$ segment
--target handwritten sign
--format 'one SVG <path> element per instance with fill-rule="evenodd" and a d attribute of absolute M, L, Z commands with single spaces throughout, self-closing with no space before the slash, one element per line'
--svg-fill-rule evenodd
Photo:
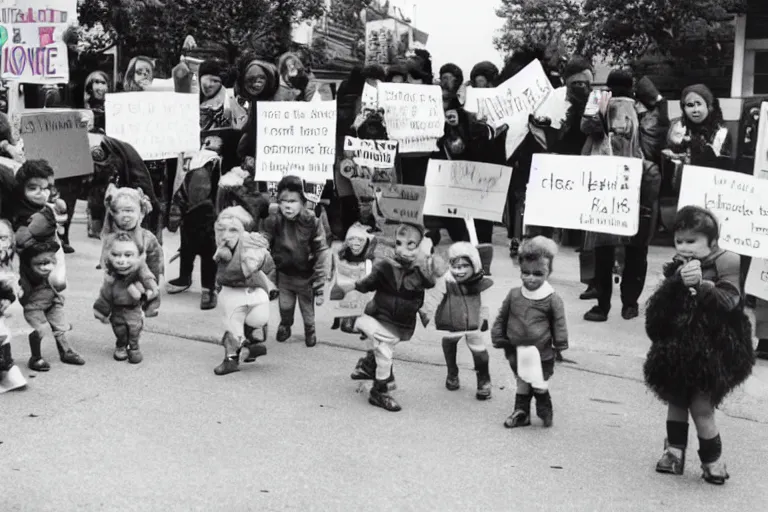
<path fill-rule="evenodd" d="M 760 179 L 768 179 L 768 102 L 761 103 L 759 122 L 758 126 L 754 165 L 754 176 Z"/>
<path fill-rule="evenodd" d="M 760 298 L 764 300 L 768 300 L 768 260 L 760 258 L 753 258 L 751 262 L 745 283 L 745 293 Z"/>
<path fill-rule="evenodd" d="M 20 135 L 24 142 L 25 159 L 42 159 L 47 160 L 54 170 L 56 179 L 85 175 L 93 172 L 93 165 L 87 132 L 87 116 L 83 115 L 83 111 L 71 110 L 64 110 L 42 111 L 38 110 L 34 112 L 24 112 L 19 115 Z"/>
<path fill-rule="evenodd" d="M 581 230 L 629 236 L 635 235 L 639 227 L 639 202 L 643 160 L 625 157 L 536 154 L 533 159 L 526 195 L 523 224 Z"/>
<path fill-rule="evenodd" d="M 284 175 L 296 175 L 309 182 L 322 183 L 333 179 L 333 169 L 335 158 L 336 102 L 257 102 L 258 129 L 256 163 L 256 179 L 264 181 L 279 181 Z"/>
<path fill-rule="evenodd" d="M 337 281 L 350 281 L 354 282 L 366 276 L 368 269 L 369 263 L 365 262 L 353 263 L 344 261 L 339 259 L 337 254 L 333 254 L 334 260 L 335 274 L 333 282 L 329 285 L 325 295 L 331 299 L 326 302 L 325 310 L 331 318 L 357 316 L 362 315 L 368 302 L 373 299 L 373 293 L 363 294 L 355 290 L 350 291 L 340 299 L 336 299 L 337 294 L 333 292 Z"/>
<path fill-rule="evenodd" d="M 77 0 L 17 0 L 13 2 L 5 2 L 0 8 L 0 75 L 3 79 L 37 84 L 52 83 L 67 83 L 69 79 L 69 65 L 67 47 L 63 40 L 63 34 L 77 19 Z"/>
<path fill-rule="evenodd" d="M 353 188 L 358 199 L 364 201 L 373 199 L 373 213 L 377 221 L 385 220 L 423 225 L 423 211 L 427 194 L 426 187 L 388 183 L 378 183 L 363 179 L 352 179 Z"/>
<path fill-rule="evenodd" d="M 198 150 L 200 146 L 199 107 L 199 99 L 195 95 L 171 92 L 128 92 L 124 93 L 107 94 L 105 102 L 105 119 L 107 135 L 131 144 L 138 152 L 144 160 L 155 160 L 175 158 L 181 153 Z"/>
<path fill-rule="evenodd" d="M 399 149 L 401 153 L 433 152 L 437 150 L 437 140 L 443 136 L 445 119 L 442 101 L 442 91 L 439 85 L 424 85 L 385 83 L 380 83 L 378 87 L 378 97 L 379 107 L 384 109 L 384 115 L 388 136 L 392 139 L 399 142 Z"/>
<path fill-rule="evenodd" d="M 747 256 L 762 258 L 768 257 L 768 204 L 765 199 L 768 195 L 768 180 L 763 180 L 747 175 L 709 168 L 686 165 L 683 172 L 678 208 L 688 205 L 697 205 L 708 209 L 714 213 L 720 223 L 720 235 L 719 244 L 721 248 Z"/>
<path fill-rule="evenodd" d="M 482 219 L 501 222 L 506 202 L 508 188 L 512 173 L 512 168 L 494 164 L 462 161 L 429 160 L 425 182 L 427 195 L 424 207 L 424 214 L 452 217 Z"/>
<path fill-rule="evenodd" d="M 383 140 L 370 140 L 345 137 L 342 161 L 340 163 L 340 174 L 348 179 L 357 178 L 363 178 L 378 182 L 396 183 L 395 166 L 395 160 L 397 153 L 398 145 L 397 141 Z"/>

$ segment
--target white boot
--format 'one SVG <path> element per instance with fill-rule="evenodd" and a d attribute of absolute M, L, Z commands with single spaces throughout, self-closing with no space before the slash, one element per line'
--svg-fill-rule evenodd
<path fill-rule="evenodd" d="M 7 372 L 0 373 L 0 394 L 17 389 L 23 388 L 28 384 L 17 365 L 13 365 Z"/>

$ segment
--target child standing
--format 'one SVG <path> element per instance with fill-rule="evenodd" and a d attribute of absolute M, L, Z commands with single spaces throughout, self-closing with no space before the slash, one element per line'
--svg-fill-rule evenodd
<path fill-rule="evenodd" d="M 512 289 L 504 300 L 492 329 L 492 341 L 494 347 L 503 349 L 517 380 L 517 387 L 514 411 L 503 424 L 508 428 L 530 426 L 530 409 L 532 397 L 536 396 L 536 413 L 547 428 L 553 423 L 553 408 L 547 382 L 553 376 L 556 355 L 568 348 L 568 335 L 563 301 L 548 282 L 557 248 L 555 242 L 543 236 L 537 236 L 522 243 L 519 249 L 518 260 L 521 270 L 522 286 Z"/>
<path fill-rule="evenodd" d="M 755 358 L 753 350 L 751 323 L 745 314 L 740 279 L 740 256 L 718 248 L 719 223 L 710 211 L 694 206 L 686 206 L 677 213 L 674 226 L 676 257 L 664 267 L 665 280 L 648 301 L 646 312 L 646 332 L 652 343 L 644 367 L 645 383 L 668 406 L 664 452 L 656 467 L 656 472 L 683 475 L 688 435 L 688 415 L 693 418 L 699 440 L 699 455 L 704 479 L 711 484 L 724 484 L 729 475 L 721 456 L 722 449 L 721 438 L 715 420 L 715 409 L 729 392 L 746 380 L 751 373 Z"/>
<path fill-rule="evenodd" d="M 375 239 L 368 232 L 365 226 L 358 222 L 350 226 L 346 234 L 344 244 L 337 257 L 333 259 L 334 267 L 329 274 L 331 278 L 336 274 L 343 276 L 353 275 L 361 277 L 370 273 L 374 256 Z M 353 333 L 356 316 L 335 317 L 331 329 L 340 329 L 347 333 Z M 335 293 L 338 289 L 332 287 L 330 300 L 340 300 L 344 296 L 336 297 Z"/>
<path fill-rule="evenodd" d="M 445 385 L 448 390 L 454 391 L 460 389 L 459 370 L 457 363 L 457 353 L 458 343 L 464 338 L 472 354 L 477 375 L 477 384 L 476 399 L 485 401 L 491 397 L 491 381 L 489 373 L 489 356 L 486 346 L 485 337 L 488 330 L 488 308 L 483 303 L 482 294 L 493 285 L 493 281 L 485 276 L 479 252 L 470 242 L 457 242 L 450 247 L 448 253 L 450 272 L 438 280 L 433 292 L 427 294 L 422 316 L 422 322 L 426 328 L 433 311 L 436 329 L 444 333 L 442 345 L 447 367 L 447 376 Z"/>
<path fill-rule="evenodd" d="M 295 176 L 285 176 L 278 184 L 277 189 L 278 211 L 270 215 L 265 221 L 261 232 L 269 242 L 269 248 L 277 270 L 277 284 L 279 291 L 279 305 L 281 320 L 276 336 L 277 342 L 285 342 L 291 335 L 291 328 L 294 321 L 295 307 L 298 300 L 304 324 L 306 347 L 316 346 L 315 319 L 314 307 L 323 305 L 323 288 L 327 271 L 328 248 L 323 227 L 315 214 L 305 208 L 305 199 L 303 181 Z"/>

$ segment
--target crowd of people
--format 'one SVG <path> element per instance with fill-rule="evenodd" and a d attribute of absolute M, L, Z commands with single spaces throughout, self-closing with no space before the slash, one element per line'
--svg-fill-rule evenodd
<path fill-rule="evenodd" d="M 608 320 L 618 248 L 622 249 L 621 316 L 628 321 L 640 316 L 639 298 L 646 284 L 649 246 L 658 226 L 662 159 L 729 170 L 731 141 L 717 99 L 705 85 L 692 85 L 681 92 L 681 119 L 668 120 L 661 96 L 651 80 L 618 68 L 610 73 L 605 87 L 593 88 L 594 72 L 589 60 L 573 56 L 561 70 L 546 69 L 554 87 L 565 87 L 569 108 L 561 120 L 530 116 L 528 136 L 508 159 L 505 149 L 507 127 L 495 128 L 463 106 L 465 88 L 498 87 L 537 57 L 526 53 L 513 56 L 501 71 L 489 61 L 474 65 L 467 82 L 459 66 L 446 63 L 435 78 L 429 53 L 418 49 L 406 62 L 386 67 L 372 65 L 354 69 L 337 91 L 337 161 L 343 153 L 344 136 L 386 141 L 387 127 L 381 112 L 362 108 L 363 87 L 381 82 L 441 85 L 446 122 L 434 152 L 398 154 L 395 169 L 399 183 L 423 186 L 430 158 L 505 164 L 512 169 L 505 216 L 510 254 L 519 264 L 522 285 L 510 290 L 501 304 L 488 304 L 494 222 L 475 219 L 476 245 L 463 219 L 424 216 L 424 225 L 400 223 L 390 241 L 391 257 L 374 255 L 378 236 L 348 179 L 339 172 L 310 203 L 304 181 L 288 174 L 275 186 L 260 181 L 256 172 L 257 104 L 264 101 L 316 101 L 322 90 L 304 56 L 287 52 L 274 62 L 246 52 L 234 67 L 215 59 L 203 61 L 195 71 L 183 61 L 171 72 L 176 92 L 200 95 L 201 151 L 187 159 L 145 162 L 131 145 L 104 134 L 104 96 L 115 89 L 106 73 L 93 71 L 84 82 L 84 105 L 94 113 L 93 171 L 86 178 L 54 179 L 54 169 L 44 160 L 26 160 L 9 130 L 0 130 L 0 151 L 22 163 L 16 172 L 0 166 L 3 221 L 0 225 L 3 312 L 18 296 L 31 329 L 29 369 L 42 372 L 51 369 L 41 352 L 47 326 L 51 328 L 62 363 L 85 364 L 69 341 L 63 292 L 66 286 L 65 255 L 74 251 L 68 233 L 76 199 L 88 200 L 88 235 L 102 240 L 103 285 L 93 307 L 95 318 L 113 327 L 116 343 L 113 359 L 138 364 L 144 359 L 139 345 L 144 319 L 158 314 L 162 284 L 170 295 L 191 288 L 195 259 L 200 256 L 201 310 L 218 309 L 224 321 L 224 361 L 213 371 L 222 377 L 265 355 L 271 300 L 279 301 L 278 343 L 290 338 L 298 301 L 307 348 L 317 345 L 315 307 L 323 306 L 331 262 L 362 266 L 361 278 L 332 278 L 331 300 L 353 292 L 374 294 L 361 316 L 338 318 L 333 327 L 363 337 L 372 347 L 353 369 L 352 380 L 373 380 L 369 403 L 392 412 L 401 409 L 394 397 L 393 355 L 397 344 L 412 337 L 418 320 L 440 332 L 447 370 L 446 389 L 459 390 L 458 343 L 465 339 L 474 359 L 479 401 L 491 397 L 488 343 L 502 351 L 518 381 L 514 409 L 503 425 L 512 428 L 531 425 L 531 403 L 545 427 L 553 424 L 553 402 L 548 388 L 561 352 L 569 347 L 564 302 L 548 281 L 558 249 L 552 238 L 569 238 L 580 250 L 582 281 L 588 286 L 580 298 L 597 302 L 583 317 L 588 322 Z M 728 478 L 713 413 L 724 397 L 750 375 L 755 356 L 743 290 L 748 261 L 718 247 L 719 225 L 712 212 L 691 205 L 680 210 L 671 228 L 677 256 L 664 270 L 665 279 L 646 309 L 646 330 L 652 343 L 645 366 L 646 384 L 668 405 L 667 436 L 658 472 L 683 474 L 690 412 L 697 430 L 704 479 L 720 485 Z M 643 160 L 638 233 L 631 237 L 599 233 L 556 233 L 552 227 L 521 225 L 533 154 L 543 153 L 626 156 Z M 139 56 L 129 62 L 121 91 L 150 91 L 154 76 L 154 60 Z M 162 229 L 180 230 L 180 275 L 166 282 Z M 25 385 L 12 357 L 7 329 L 0 354 L 4 390 Z M 757 356 L 768 357 L 768 306 L 757 300 Z M 435 251 L 445 228 L 453 242 L 444 258 Z M 342 248 L 331 255 L 333 237 L 342 241 Z"/>

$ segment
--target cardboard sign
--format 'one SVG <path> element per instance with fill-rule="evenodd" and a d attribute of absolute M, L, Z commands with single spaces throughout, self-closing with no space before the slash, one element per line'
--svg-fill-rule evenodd
<path fill-rule="evenodd" d="M 395 159 L 397 155 L 398 142 L 388 140 L 369 140 L 345 137 L 343 154 L 343 158 L 340 164 L 340 174 L 348 179 L 357 178 L 362 178 L 382 183 L 396 183 L 395 164 Z"/>
<path fill-rule="evenodd" d="M 462 161 L 429 160 L 425 181 L 427 195 L 424 207 L 424 214 L 450 217 L 482 219 L 501 222 L 505 206 L 508 188 L 512 173 L 512 168 L 494 164 Z"/>
<path fill-rule="evenodd" d="M 24 143 L 24 151 L 26 159 L 46 159 L 54 169 L 55 179 L 59 179 L 89 174 L 93 173 L 93 163 L 90 150 L 87 128 L 87 118 L 80 110 L 60 110 L 25 112 L 18 115 L 20 135 Z"/>
<path fill-rule="evenodd" d="M 377 183 L 368 179 L 354 178 L 351 181 L 355 195 L 361 203 L 371 204 L 372 214 L 378 225 L 383 225 L 385 221 L 404 222 L 423 225 L 423 216 L 424 206 L 427 195 L 426 187 L 388 183 Z"/>
<path fill-rule="evenodd" d="M 179 154 L 189 151 L 200 150 L 199 99 L 196 95 L 171 92 L 125 92 L 106 95 L 105 110 L 106 134 L 130 144 L 134 147 L 144 160 L 158 160 L 178 157 Z"/>
<path fill-rule="evenodd" d="M 634 236 L 639 228 L 639 202 L 642 173 L 642 160 L 628 157 L 556 155 L 552 154 L 535 154 L 533 160 L 526 195 L 523 224 L 580 230 L 628 236 Z"/>
<path fill-rule="evenodd" d="M 683 170 L 682 182 L 678 204 L 678 209 L 688 205 L 697 205 L 708 209 L 714 213 L 720 224 L 720 233 L 719 246 L 724 249 L 755 258 L 764 258 L 768 257 L 768 196 L 768 180 L 763 180 L 747 175 L 710 168 L 686 165 Z"/>
<path fill-rule="evenodd" d="M 296 175 L 308 182 L 323 183 L 333 179 L 333 170 L 335 162 L 336 102 L 257 102 L 258 129 L 256 163 L 256 179 L 262 181 L 278 181 L 286 175 Z"/>
<path fill-rule="evenodd" d="M 380 83 L 378 89 L 378 97 L 379 107 L 384 109 L 384 116 L 388 135 L 390 139 L 398 141 L 400 153 L 432 152 L 437 150 L 437 140 L 443 136 L 445 120 L 442 99 L 442 89 L 436 85 L 422 85 L 387 83 Z"/>

